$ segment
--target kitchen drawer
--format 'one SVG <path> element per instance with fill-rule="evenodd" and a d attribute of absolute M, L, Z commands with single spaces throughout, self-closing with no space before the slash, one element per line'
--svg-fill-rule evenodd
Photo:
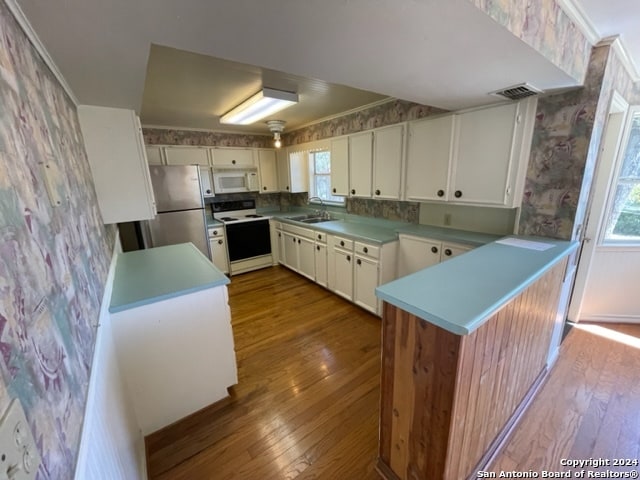
<path fill-rule="evenodd" d="M 319 243 L 326 243 L 327 239 L 326 237 L 326 233 L 318 231 L 314 231 L 314 240 Z"/>
<path fill-rule="evenodd" d="M 283 231 L 294 234 L 295 235 L 313 240 L 315 238 L 313 230 L 293 225 L 284 223 L 282 225 Z"/>
<path fill-rule="evenodd" d="M 217 227 L 209 227 L 208 230 L 208 236 L 209 238 L 220 237 L 224 236 L 224 227 L 221 225 Z"/>
<path fill-rule="evenodd" d="M 334 242 L 333 242 L 335 247 L 344 249 L 349 251 L 353 250 L 353 240 L 347 239 L 342 237 L 334 236 Z"/>
<path fill-rule="evenodd" d="M 380 247 L 372 245 L 359 242 L 355 242 L 355 253 L 361 255 L 366 256 L 377 259 L 379 258 L 380 251 Z"/>

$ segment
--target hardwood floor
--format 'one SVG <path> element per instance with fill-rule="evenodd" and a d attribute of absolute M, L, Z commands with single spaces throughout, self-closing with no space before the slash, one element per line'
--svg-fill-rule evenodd
<path fill-rule="evenodd" d="M 207 409 L 147 438 L 149 478 L 154 480 L 207 479 L 295 479 L 372 480 L 380 478 L 374 469 L 377 452 L 380 367 L 380 319 L 282 267 L 275 267 L 233 277 L 229 288 L 240 380 L 226 404 Z M 640 435 L 640 326 L 621 326 L 615 328 L 636 339 L 638 346 L 629 346 L 574 328 L 563 345 L 560 357 L 549 378 L 502 453 L 496 458 L 491 470 L 561 470 L 559 458 L 620 457 L 639 458 Z"/>
<path fill-rule="evenodd" d="M 378 479 L 374 469 L 377 448 L 380 359 L 380 319 L 282 267 L 275 267 L 233 277 L 229 290 L 240 382 L 234 387 L 231 401 L 221 408 L 207 410 L 147 438 L 149 479 L 282 479 L 305 478 L 348 479 Z"/>

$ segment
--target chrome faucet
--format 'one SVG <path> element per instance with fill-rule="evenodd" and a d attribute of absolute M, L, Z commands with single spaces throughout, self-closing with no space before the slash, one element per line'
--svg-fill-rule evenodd
<path fill-rule="evenodd" d="M 326 206 L 322 198 L 317 196 L 314 196 L 309 198 L 307 203 L 309 204 L 312 200 L 319 200 L 321 204 L 322 210 L 316 209 L 315 212 L 316 215 L 321 217 L 325 219 L 329 219 L 330 215 L 328 211 L 326 210 Z"/>

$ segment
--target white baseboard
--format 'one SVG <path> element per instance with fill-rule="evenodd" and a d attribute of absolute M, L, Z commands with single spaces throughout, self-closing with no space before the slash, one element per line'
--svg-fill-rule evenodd
<path fill-rule="evenodd" d="M 640 316 L 630 315 L 603 314 L 602 314 L 595 315 L 582 315 L 579 321 L 589 322 L 606 323 L 619 323 L 640 324 Z"/>

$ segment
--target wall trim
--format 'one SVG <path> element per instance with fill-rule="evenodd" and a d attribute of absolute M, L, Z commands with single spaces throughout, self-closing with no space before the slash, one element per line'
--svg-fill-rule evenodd
<path fill-rule="evenodd" d="M 26 35 L 44 62 L 49 68 L 76 107 L 79 103 L 77 98 L 66 80 L 50 55 L 21 8 L 15 0 L 4 0 L 7 6 Z"/>
<path fill-rule="evenodd" d="M 577 323 L 582 322 L 612 323 L 619 323 L 640 324 L 640 317 L 633 315 L 602 314 L 596 314 L 592 315 L 582 315 Z"/>
<path fill-rule="evenodd" d="M 243 132 L 228 130 L 215 130 L 211 129 L 177 126 L 158 125 L 152 124 L 141 124 L 143 129 L 173 130 L 182 131 L 189 131 L 209 133 L 230 135 L 247 136 L 251 135 L 258 136 L 263 136 L 271 138 L 273 137 L 273 134 L 266 132 L 253 132 L 243 131 Z"/>
<path fill-rule="evenodd" d="M 374 102 L 339 113 L 321 118 L 305 124 L 298 126 L 294 129 L 285 133 L 288 134 L 310 126 L 325 122 L 359 112 L 368 109 L 372 108 L 392 102 L 398 100 L 397 98 L 393 97 L 387 97 L 383 99 L 375 102 Z"/>
<path fill-rule="evenodd" d="M 625 46 L 619 39 L 619 35 L 603 38 L 598 31 L 593 23 L 577 0 L 558 0 L 558 4 L 569 18 L 573 21 L 592 46 L 611 45 L 624 67 L 634 83 L 640 80 L 640 70 L 629 54 Z M 614 41 L 618 38 L 618 42 Z"/>

